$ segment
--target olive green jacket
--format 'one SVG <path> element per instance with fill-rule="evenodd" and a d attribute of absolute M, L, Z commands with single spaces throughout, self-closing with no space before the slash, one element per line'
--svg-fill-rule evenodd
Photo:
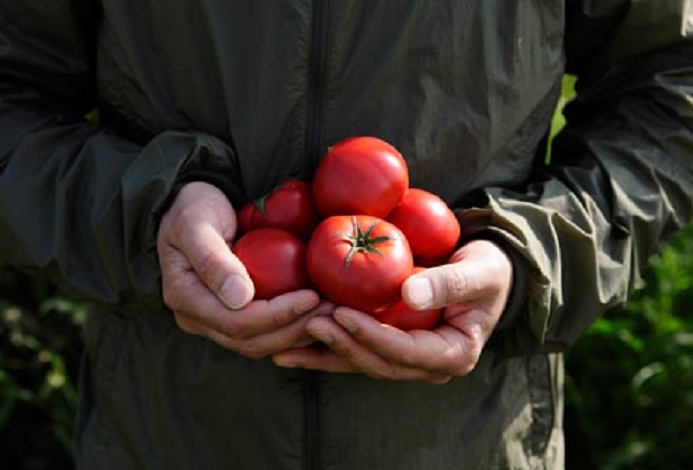
<path fill-rule="evenodd" d="M 651 254 L 693 217 L 693 4 L 683 0 L 399 0 L 50 0 L 0 0 L 0 263 L 35 274 L 98 306 L 88 320 L 81 406 L 77 425 L 78 467 L 86 469 L 414 469 L 561 468 L 561 354 L 607 307 L 625 301 Z M 376 381 L 364 377 L 278 369 L 268 360 L 249 360 L 178 330 L 161 300 L 155 244 L 158 220 L 176 186 L 186 181 L 205 180 L 223 189 L 236 206 L 291 177 L 309 178 L 327 145 L 352 135 L 377 135 L 398 146 L 409 163 L 411 184 L 437 192 L 459 213 L 467 237 L 490 237 L 505 246 L 515 262 L 515 285 L 506 313 L 474 372 L 442 386 Z M 546 166 L 547 135 L 565 71 L 578 76 L 578 97 L 567 109 L 568 126 L 553 143 L 551 163 Z M 83 117 L 98 108 L 99 120 Z"/>

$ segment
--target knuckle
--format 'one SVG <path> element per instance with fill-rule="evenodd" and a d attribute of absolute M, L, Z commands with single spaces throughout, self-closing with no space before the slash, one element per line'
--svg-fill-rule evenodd
<path fill-rule="evenodd" d="M 179 314 L 175 314 L 174 316 L 176 324 L 180 330 L 188 334 L 198 334 L 198 329 L 188 319 L 183 316 Z"/>
<path fill-rule="evenodd" d="M 468 375 L 475 369 L 480 357 L 480 351 L 473 349 L 468 355 L 465 361 L 463 361 L 450 370 L 450 373 L 455 376 L 459 376 L 459 377 Z"/>
<path fill-rule="evenodd" d="M 161 286 L 162 288 L 162 299 L 165 305 L 173 311 L 176 312 L 183 310 L 189 309 L 190 303 L 186 301 L 190 296 L 190 293 L 193 289 L 190 278 L 176 274 L 169 274 L 163 273 Z"/>
<path fill-rule="evenodd" d="M 207 251 L 200 257 L 196 264 L 196 270 L 201 278 L 208 282 L 213 281 L 215 272 L 218 270 L 219 262 L 217 254 L 211 251 Z M 210 287 L 214 289 L 221 287 L 218 285 L 211 285 Z"/>
<path fill-rule="evenodd" d="M 243 338 L 247 336 L 247 328 L 243 325 L 239 323 L 235 322 L 228 322 L 218 326 L 217 330 L 223 335 L 231 339 Z"/>
<path fill-rule="evenodd" d="M 297 317 L 296 316 L 291 308 L 283 309 L 276 312 L 270 316 L 269 320 L 271 327 L 275 330 L 280 329 L 288 325 L 293 320 Z"/>
<path fill-rule="evenodd" d="M 186 309 L 186 306 L 184 305 L 186 296 L 185 295 L 187 291 L 185 284 L 177 280 L 176 282 L 172 281 L 167 281 L 165 277 L 162 283 L 162 299 L 165 305 L 173 312 L 179 312 Z"/>
<path fill-rule="evenodd" d="M 161 220 L 157 234 L 157 239 L 158 245 L 164 245 L 166 240 L 168 239 L 173 231 L 173 217 L 169 211 L 162 216 Z"/>
<path fill-rule="evenodd" d="M 162 298 L 164 303 L 167 307 L 173 311 L 176 311 L 180 301 L 179 297 L 176 290 L 169 287 L 165 282 L 162 287 Z"/>
<path fill-rule="evenodd" d="M 173 205 L 166 217 L 167 229 L 175 233 L 180 233 L 186 230 L 189 230 L 191 225 L 191 221 L 197 219 L 199 212 L 195 206 L 191 204 L 186 204 L 179 201 L 174 201 L 174 207 Z M 180 202 L 177 205 L 175 202 Z"/>
<path fill-rule="evenodd" d="M 184 207 L 174 207 L 172 206 L 167 213 L 165 213 L 161 220 L 158 235 L 158 240 L 176 243 L 181 240 L 181 234 L 189 232 L 191 224 L 191 218 L 193 214 L 191 209 Z"/>
<path fill-rule="evenodd" d="M 470 374 L 474 369 L 476 365 L 476 362 L 470 361 L 460 366 L 456 369 L 452 371 L 453 375 L 460 377 L 466 376 Z"/>
<path fill-rule="evenodd" d="M 398 362 L 405 366 L 417 368 L 421 366 L 422 360 L 417 349 L 411 348 L 400 352 L 398 358 Z"/>
<path fill-rule="evenodd" d="M 446 299 L 447 303 L 453 303 L 463 296 L 466 291 L 467 291 L 469 282 L 467 275 L 463 269 L 451 269 L 444 278 L 444 286 Z"/>

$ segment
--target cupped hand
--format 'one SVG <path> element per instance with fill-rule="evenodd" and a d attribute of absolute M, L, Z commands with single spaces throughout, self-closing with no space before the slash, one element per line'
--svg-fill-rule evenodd
<path fill-rule="evenodd" d="M 307 331 L 327 347 L 306 346 L 281 352 L 272 356 L 277 365 L 337 372 L 362 373 L 378 379 L 427 381 L 433 383 L 445 383 L 455 376 L 464 376 L 473 370 L 506 305 L 512 283 L 513 269 L 509 257 L 497 244 L 485 240 L 475 240 L 466 244 L 455 253 L 448 264 L 428 269 L 407 279 L 402 288 L 403 299 L 412 307 L 420 309 L 444 307 L 444 320 L 435 330 L 415 330 L 407 332 L 380 323 L 368 314 L 344 307 L 338 307 L 333 314 L 311 318 L 306 325 Z"/>
<path fill-rule="evenodd" d="M 164 302 L 173 312 L 178 326 L 185 332 L 206 337 L 226 348 L 248 357 L 259 358 L 290 348 L 308 344 L 315 341 L 306 328 L 307 321 L 314 316 L 330 312 L 334 306 L 321 301 L 315 291 L 305 290 L 287 293 L 269 300 L 253 300 L 254 287 L 246 269 L 229 247 L 237 228 L 236 215 L 230 203 L 222 192 L 212 185 L 200 182 L 192 182 L 183 187 L 162 219 L 158 234 L 157 249 L 162 272 L 162 287 Z"/>

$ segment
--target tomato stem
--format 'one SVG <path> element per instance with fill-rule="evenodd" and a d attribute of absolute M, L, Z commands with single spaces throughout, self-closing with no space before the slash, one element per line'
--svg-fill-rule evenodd
<path fill-rule="evenodd" d="M 379 221 L 372 223 L 364 233 L 358 223 L 356 217 L 353 217 L 354 235 L 344 234 L 343 239 L 347 241 L 352 245 L 345 261 L 345 267 L 348 269 L 354 257 L 359 253 L 364 252 L 376 254 L 382 256 L 382 252 L 377 249 L 376 245 L 389 241 L 391 237 L 385 236 L 373 237 L 372 234 Z"/>

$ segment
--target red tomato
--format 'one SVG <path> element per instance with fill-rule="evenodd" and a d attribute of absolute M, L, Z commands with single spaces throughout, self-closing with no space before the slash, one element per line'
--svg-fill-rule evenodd
<path fill-rule="evenodd" d="M 404 196 L 400 204 L 388 215 L 387 220 L 397 226 L 406 236 L 417 262 L 424 266 L 430 266 L 446 262 L 457 246 L 461 231 L 459 221 L 453 212 L 441 198 L 434 194 L 421 189 L 410 188 Z"/>
<path fill-rule="evenodd" d="M 263 228 L 250 231 L 240 237 L 232 246 L 232 250 L 245 266 L 255 286 L 255 299 L 270 299 L 279 295 L 304 288 L 309 284 L 305 261 L 306 257 L 306 244 L 295 236 L 283 230 L 271 228 Z"/>
<path fill-rule="evenodd" d="M 320 213 L 325 217 L 333 215 L 348 215 L 352 214 L 367 215 L 383 218 L 400 202 L 409 184 L 408 168 L 404 159 L 395 147 L 380 139 L 373 137 L 353 137 L 341 141 L 329 148 L 318 166 L 312 183 L 314 200 Z"/>
<path fill-rule="evenodd" d="M 285 230 L 307 241 L 319 220 L 317 209 L 313 203 L 310 185 L 302 180 L 290 179 L 283 183 L 270 193 L 254 201 L 248 203 L 242 207 L 238 214 L 239 229 L 243 233 L 260 228 L 277 228 Z"/>
<path fill-rule="evenodd" d="M 442 314 L 442 309 L 418 310 L 411 309 L 401 298 L 397 303 L 384 309 L 374 312 L 373 316 L 382 323 L 390 325 L 405 331 L 417 329 L 425 329 L 429 330 L 434 328 L 439 324 Z M 414 267 L 413 274 L 425 270 L 421 267 Z"/>
<path fill-rule="evenodd" d="M 402 283 L 410 274 L 413 268 L 412 256 L 406 239 L 399 229 L 384 220 L 369 216 L 332 216 L 320 223 L 309 241 L 307 251 L 307 268 L 311 280 L 326 297 L 337 304 L 347 306 L 368 313 L 392 304 L 398 300 Z"/>

